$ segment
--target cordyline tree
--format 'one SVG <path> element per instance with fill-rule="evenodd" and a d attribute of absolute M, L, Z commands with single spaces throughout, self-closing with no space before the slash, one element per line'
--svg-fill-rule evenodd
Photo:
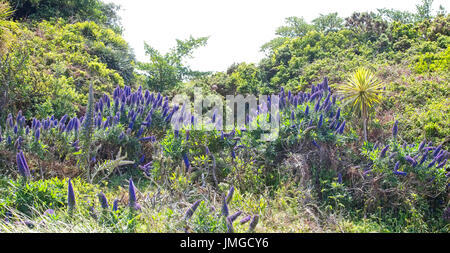
<path fill-rule="evenodd" d="M 369 118 L 369 113 L 372 108 L 381 101 L 381 96 L 384 92 L 382 84 L 375 76 L 373 72 L 365 68 L 358 68 L 354 73 L 349 76 L 346 83 L 338 86 L 338 92 L 343 98 L 344 105 L 350 105 L 352 112 L 357 113 L 361 118 L 363 122 L 364 139 L 367 143 L 367 122 Z"/>
<path fill-rule="evenodd" d="M 150 59 L 149 63 L 139 63 L 139 69 L 145 72 L 146 78 L 146 82 L 149 88 L 156 91 L 163 91 L 172 88 L 179 83 L 186 80 L 208 74 L 207 72 L 193 71 L 182 62 L 187 58 L 192 58 L 193 51 L 198 48 L 207 44 L 208 37 L 193 38 L 191 35 L 190 38 L 186 40 L 177 40 L 177 46 L 173 48 L 167 53 L 163 55 L 157 50 L 145 43 L 145 50 Z"/>

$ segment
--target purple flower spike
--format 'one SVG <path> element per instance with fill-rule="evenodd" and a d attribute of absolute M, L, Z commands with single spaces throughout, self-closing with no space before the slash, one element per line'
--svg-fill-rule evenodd
<path fill-rule="evenodd" d="M 249 228 L 249 232 L 250 232 L 254 231 L 259 220 L 259 215 L 254 215 L 251 222 L 250 223 Z"/>
<path fill-rule="evenodd" d="M 397 137 L 398 129 L 398 120 L 396 120 L 393 126 L 392 131 L 393 137 L 395 138 Z"/>
<path fill-rule="evenodd" d="M 113 207 L 112 209 L 115 213 L 118 209 L 118 201 L 120 201 L 116 198 L 113 202 Z"/>
<path fill-rule="evenodd" d="M 109 207 L 109 205 L 106 197 L 104 193 L 102 192 L 101 191 L 98 195 L 99 201 L 101 205 L 102 208 L 104 209 L 108 209 Z"/>
<path fill-rule="evenodd" d="M 386 145 L 382 150 L 380 153 L 380 158 L 384 158 L 388 149 L 389 149 L 389 145 Z"/>
<path fill-rule="evenodd" d="M 400 162 L 398 162 L 395 164 L 394 171 L 398 171 L 400 164 Z"/>
<path fill-rule="evenodd" d="M 242 211 L 237 211 L 237 212 L 227 217 L 229 218 L 231 222 L 234 222 L 242 213 Z"/>
<path fill-rule="evenodd" d="M 342 174 L 340 173 L 338 173 L 338 183 L 342 183 Z"/>
<path fill-rule="evenodd" d="M 75 207 L 76 204 L 74 191 L 73 188 L 71 181 L 71 179 L 69 179 L 68 184 L 68 208 L 69 212 L 72 212 Z"/>
<path fill-rule="evenodd" d="M 323 123 L 323 116 L 321 113 L 318 124 L 318 128 L 321 128 Z"/>
<path fill-rule="evenodd" d="M 394 171 L 394 174 L 404 176 L 408 175 L 407 174 L 406 172 L 398 171 Z"/>
<path fill-rule="evenodd" d="M 17 163 L 19 172 L 24 178 L 30 178 L 31 176 L 29 168 L 26 160 L 22 151 L 21 150 L 18 154 L 17 152 L 16 159 Z"/>
<path fill-rule="evenodd" d="M 414 158 L 410 157 L 411 156 L 407 156 L 405 157 L 406 161 L 407 161 L 414 167 L 417 163 Z"/>
<path fill-rule="evenodd" d="M 318 148 L 320 149 L 320 147 L 315 140 L 312 140 L 312 144 Z"/>
<path fill-rule="evenodd" d="M 186 211 L 184 218 L 184 220 L 189 220 L 192 216 L 198 207 L 201 202 L 202 201 L 198 200 Z"/>
<path fill-rule="evenodd" d="M 439 145 L 436 149 L 433 154 L 434 157 L 436 157 L 439 153 L 441 151 L 442 145 Z"/>
<path fill-rule="evenodd" d="M 189 171 L 190 165 L 190 164 L 187 154 L 184 154 L 183 157 L 184 162 L 186 169 L 186 171 Z"/>
<path fill-rule="evenodd" d="M 235 190 L 235 188 L 233 186 L 231 186 L 228 193 L 226 197 L 226 201 L 228 205 L 231 201 Z"/>
<path fill-rule="evenodd" d="M 129 183 L 129 205 L 131 208 L 135 208 L 136 204 L 136 200 L 135 189 L 134 182 L 133 184 L 132 178 L 130 178 Z"/>
<path fill-rule="evenodd" d="M 309 106 L 307 105 L 304 113 L 306 118 L 307 115 L 308 117 L 309 111 Z"/>
<path fill-rule="evenodd" d="M 227 203 L 226 197 L 223 198 L 222 209 L 222 215 L 226 217 L 229 215 L 229 211 Z"/>
<path fill-rule="evenodd" d="M 251 220 L 252 217 L 253 216 L 249 215 L 240 220 L 240 224 L 244 224 Z"/>

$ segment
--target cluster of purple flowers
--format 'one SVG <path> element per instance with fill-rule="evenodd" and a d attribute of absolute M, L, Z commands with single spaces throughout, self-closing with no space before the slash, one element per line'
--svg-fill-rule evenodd
<path fill-rule="evenodd" d="M 394 174 L 404 176 L 408 174 L 404 171 L 399 170 L 402 164 L 407 164 L 410 169 L 422 169 L 427 168 L 430 172 L 432 168 L 439 169 L 443 168 L 446 164 L 449 157 L 450 159 L 450 153 L 442 148 L 442 145 L 436 146 L 432 146 L 431 142 L 427 145 L 425 139 L 418 145 L 417 149 L 412 148 L 416 145 L 408 145 L 405 142 L 401 147 L 406 154 L 403 158 L 397 161 L 395 165 L 393 170 Z M 395 141 L 397 139 L 398 133 L 398 121 L 395 121 L 392 129 L 392 133 Z M 386 145 L 380 152 L 379 159 L 384 159 L 389 149 L 390 145 Z M 390 160 L 398 156 L 398 152 L 393 152 L 386 160 Z M 450 174 L 446 174 L 447 178 Z"/>

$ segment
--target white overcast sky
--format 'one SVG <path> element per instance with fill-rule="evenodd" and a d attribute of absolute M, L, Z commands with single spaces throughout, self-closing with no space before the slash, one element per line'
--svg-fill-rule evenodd
<path fill-rule="evenodd" d="M 291 16 L 303 17 L 309 22 L 320 15 L 337 11 L 341 17 L 346 17 L 357 11 L 374 11 L 378 8 L 391 8 L 401 10 L 415 11 L 415 6 L 421 0 L 306 0 L 165 0 L 105 0 L 105 2 L 113 2 L 121 6 L 120 14 L 124 31 L 124 37 L 133 49 L 138 61 L 147 61 L 144 50 L 144 41 L 163 53 L 174 47 L 176 43 L 175 39 L 186 39 L 191 35 L 195 37 L 210 36 L 207 46 L 195 50 L 194 59 L 186 61 L 193 70 L 210 71 L 224 71 L 235 62 L 252 62 L 256 63 L 264 56 L 260 51 L 261 46 L 275 37 L 275 30 L 284 23 L 285 18 Z M 434 0 L 433 9 L 437 10 L 439 5 L 443 5 L 448 12 L 450 8 L 450 0 Z"/>

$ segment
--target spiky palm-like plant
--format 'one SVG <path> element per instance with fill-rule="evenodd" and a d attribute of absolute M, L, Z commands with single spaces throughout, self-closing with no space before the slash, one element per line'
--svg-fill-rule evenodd
<path fill-rule="evenodd" d="M 362 118 L 363 122 L 364 139 L 367 143 L 367 121 L 369 117 L 369 112 L 375 105 L 380 103 L 381 99 L 381 95 L 384 91 L 382 84 L 375 76 L 373 72 L 365 68 L 358 68 L 354 73 L 349 76 L 346 83 L 338 86 L 338 93 L 343 96 L 343 101 L 345 105 L 351 105 L 352 111 L 358 113 L 361 118 Z"/>

